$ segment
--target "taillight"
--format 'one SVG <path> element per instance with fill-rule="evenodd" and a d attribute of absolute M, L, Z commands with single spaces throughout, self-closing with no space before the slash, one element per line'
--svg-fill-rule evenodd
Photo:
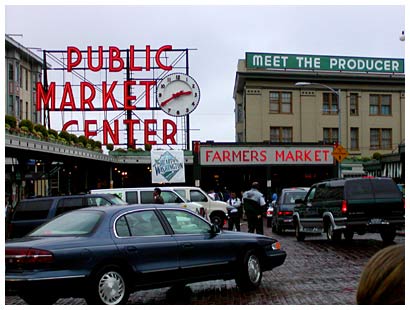
<path fill-rule="evenodd" d="M 37 264 L 52 263 L 54 260 L 53 254 L 49 251 L 40 249 L 28 248 L 6 248 L 5 253 L 5 258 L 7 263 L 18 264 Z"/>
<path fill-rule="evenodd" d="M 294 213 L 291 211 L 278 211 L 278 215 L 291 215 Z"/>
<path fill-rule="evenodd" d="M 272 215 L 274 213 L 272 211 L 268 210 L 267 213 L 267 215 Z"/>
<path fill-rule="evenodd" d="M 347 207 L 347 203 L 346 200 L 344 200 L 342 201 L 342 205 L 341 212 L 343 213 L 347 213 L 348 209 Z"/>

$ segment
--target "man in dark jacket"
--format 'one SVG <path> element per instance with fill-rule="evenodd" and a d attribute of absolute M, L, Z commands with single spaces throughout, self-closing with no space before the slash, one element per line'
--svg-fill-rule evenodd
<path fill-rule="evenodd" d="M 265 209 L 266 203 L 262 193 L 259 192 L 259 182 L 253 182 L 250 190 L 246 191 L 243 195 L 244 209 L 247 217 L 248 225 L 248 232 L 252 233 L 256 230 L 256 234 L 263 234 L 263 214 Z"/>

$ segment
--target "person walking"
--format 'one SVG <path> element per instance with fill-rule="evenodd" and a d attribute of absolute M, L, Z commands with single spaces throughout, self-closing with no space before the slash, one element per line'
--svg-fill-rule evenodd
<path fill-rule="evenodd" d="M 161 195 L 161 189 L 157 187 L 157 188 L 154 189 L 153 195 L 154 203 L 159 204 L 164 204 L 164 200 L 162 196 Z"/>
<path fill-rule="evenodd" d="M 228 211 L 229 218 L 228 223 L 228 228 L 229 230 L 233 230 L 234 226 L 235 226 L 236 231 L 240 231 L 240 216 L 241 200 L 237 197 L 235 192 L 230 192 L 230 197 L 227 201 L 227 203 L 233 208 L 229 209 L 229 213 Z"/>
<path fill-rule="evenodd" d="M 252 182 L 251 189 L 247 191 L 243 194 L 243 198 L 244 208 L 248 223 L 248 233 L 254 233 L 256 229 L 256 234 L 263 234 L 263 213 L 266 206 L 266 202 L 263 195 L 259 190 L 259 182 Z"/>

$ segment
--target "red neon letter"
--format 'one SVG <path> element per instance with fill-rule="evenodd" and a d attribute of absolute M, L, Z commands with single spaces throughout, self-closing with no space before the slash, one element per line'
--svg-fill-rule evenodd
<path fill-rule="evenodd" d="M 51 111 L 55 111 L 55 82 L 51 82 L 49 86 L 49 88 L 46 94 L 44 92 L 43 86 L 41 82 L 37 82 L 36 85 L 36 110 L 39 111 L 41 110 L 41 101 L 42 99 L 44 103 L 44 107 L 48 107 L 50 99 L 51 99 Z"/>
<path fill-rule="evenodd" d="M 71 109 L 74 111 L 76 110 L 74 98 L 72 91 L 71 84 L 70 82 L 66 82 L 64 87 L 61 104 L 60 109 L 61 111 L 65 110 L 66 105 L 67 106 L 72 108 Z M 68 96 L 68 100 L 67 102 L 67 98 Z"/>
<path fill-rule="evenodd" d="M 177 131 L 177 125 L 173 121 L 168 119 L 164 119 L 163 122 L 163 143 L 165 144 L 169 144 L 176 145 L 177 143 L 175 138 Z M 171 128 L 171 132 L 169 134 L 168 131 L 168 124 Z M 166 141 L 170 140 L 171 142 L 169 143 Z"/>
<path fill-rule="evenodd" d="M 149 136 L 156 135 L 156 130 L 150 130 L 149 125 L 154 124 L 155 124 L 158 122 L 154 119 L 146 119 L 144 123 L 144 144 L 149 144 L 154 145 L 158 142 L 149 140 Z"/>
<path fill-rule="evenodd" d="M 113 94 L 114 88 L 116 87 L 117 83 L 117 81 L 113 81 L 107 93 L 107 82 L 105 81 L 103 81 L 102 86 L 102 102 L 103 110 L 106 111 L 107 109 L 107 104 L 108 100 L 110 100 L 112 104 L 114 110 L 118 110 L 118 108 L 116 104 L 115 98 Z"/>
<path fill-rule="evenodd" d="M 161 53 L 168 50 L 172 50 L 172 46 L 170 45 L 164 45 L 166 46 L 162 46 L 156 53 L 156 57 L 155 55 L 156 62 L 160 69 L 167 70 L 167 71 L 172 70 L 172 66 L 167 66 L 163 65 L 160 58 L 161 58 Z"/>
<path fill-rule="evenodd" d="M 131 105 L 131 100 L 136 100 L 136 96 L 130 95 L 129 92 L 128 86 L 136 85 L 136 81 L 125 81 L 124 84 L 124 110 L 135 110 L 136 108 L 135 106 Z"/>
<path fill-rule="evenodd" d="M 134 124 L 139 124 L 140 122 L 139 120 L 131 119 L 127 119 L 122 122 L 127 125 L 128 129 L 127 128 L 128 134 L 128 141 L 133 144 L 134 144 Z"/>
<path fill-rule="evenodd" d="M 135 61 L 134 50 L 134 45 L 131 45 L 130 48 L 130 71 L 142 71 L 142 67 L 139 66 L 135 66 L 134 61 Z"/>
<path fill-rule="evenodd" d="M 90 112 L 91 111 L 95 110 L 94 106 L 93 106 L 92 102 L 95 97 L 96 93 L 94 86 L 94 85 L 88 82 L 80 82 L 80 94 L 81 110 L 83 111 L 87 110 L 85 108 L 86 103 L 89 107 Z M 86 88 L 90 89 L 91 93 L 89 97 L 87 98 L 85 98 L 85 88 Z"/>
<path fill-rule="evenodd" d="M 89 125 L 97 125 L 97 121 L 95 120 L 85 120 L 84 125 L 84 127 L 85 137 L 88 138 L 91 136 L 95 136 L 97 135 L 97 131 L 90 131 L 89 127 L 91 126 Z"/>
<path fill-rule="evenodd" d="M 150 71 L 151 67 L 150 66 L 150 54 L 151 52 L 150 45 L 147 45 L 146 48 L 146 71 Z"/>
<path fill-rule="evenodd" d="M 81 63 L 82 57 L 81 51 L 77 48 L 72 46 L 68 46 L 70 47 L 67 47 L 67 72 L 71 72 L 73 68 L 77 66 Z M 75 53 L 77 56 L 77 58 L 75 62 L 73 63 L 72 53 Z"/>
<path fill-rule="evenodd" d="M 108 120 L 103 120 L 103 144 L 106 145 L 108 144 L 108 140 L 107 133 L 109 134 L 113 144 L 117 145 L 118 143 L 119 145 L 119 127 L 118 120 L 114 120 L 114 132 L 112 131 Z"/>
<path fill-rule="evenodd" d="M 149 110 L 150 108 L 150 86 L 156 85 L 156 81 L 152 80 L 150 81 L 140 81 L 139 84 L 141 85 L 145 85 L 145 86 L 146 110 Z"/>
<path fill-rule="evenodd" d="M 109 49 L 109 71 L 112 72 L 117 72 L 121 71 L 124 67 L 124 61 L 121 57 L 121 53 L 119 49 L 116 47 L 110 46 Z M 118 68 L 114 66 L 114 62 L 118 62 L 119 64 Z"/>
<path fill-rule="evenodd" d="M 67 131 L 67 128 L 73 125 L 77 125 L 78 127 L 78 121 L 76 120 L 73 120 L 66 122 L 62 128 L 61 132 L 62 131 Z"/>
<path fill-rule="evenodd" d="M 95 67 L 93 67 L 92 60 L 93 51 L 91 46 L 88 46 L 87 49 L 88 64 L 88 68 L 92 71 L 96 72 L 102 69 L 103 63 L 103 47 L 101 46 L 98 47 L 98 65 Z"/>

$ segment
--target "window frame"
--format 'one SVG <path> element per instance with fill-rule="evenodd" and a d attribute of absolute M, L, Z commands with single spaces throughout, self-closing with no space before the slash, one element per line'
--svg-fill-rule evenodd
<path fill-rule="evenodd" d="M 322 95 L 322 115 L 338 115 L 339 111 L 338 102 L 338 95 L 331 92 L 323 92 Z M 326 99 L 325 101 L 325 97 L 327 97 Z M 327 109 L 324 107 L 328 107 Z"/>
<path fill-rule="evenodd" d="M 338 142 L 338 134 L 339 129 L 337 128 L 328 127 L 324 127 L 323 130 L 323 141 L 324 143 L 333 144 L 337 142 Z M 328 136 L 332 138 L 330 139 L 325 139 L 325 132 L 327 131 L 329 132 Z M 334 136 L 334 132 L 336 132 L 335 138 Z"/>
<path fill-rule="evenodd" d="M 369 97 L 369 116 L 392 116 L 392 95 L 390 94 L 370 94 Z M 389 100 L 389 101 L 388 105 L 383 104 L 383 98 L 388 96 Z M 385 107 L 388 106 L 389 112 L 389 114 L 383 113 L 383 107 Z M 373 98 L 377 98 L 377 104 L 373 104 L 372 99 Z M 376 108 L 376 113 L 372 113 L 372 109 Z"/>
<path fill-rule="evenodd" d="M 287 127 L 289 126 L 284 127 L 278 126 L 271 126 L 270 129 L 270 142 L 277 143 L 293 143 L 293 127 Z M 274 129 L 279 130 L 279 137 L 278 141 L 276 141 L 272 139 L 273 135 L 272 134 L 272 130 L 276 130 Z M 284 131 L 285 129 L 290 130 L 290 141 L 284 140 Z"/>
<path fill-rule="evenodd" d="M 269 94 L 269 113 L 276 114 L 293 114 L 293 96 L 292 92 L 286 91 L 278 91 L 274 90 L 276 91 L 270 91 Z M 289 102 L 284 102 L 283 97 L 284 94 L 289 95 Z M 287 112 L 283 111 L 283 106 L 289 104 L 289 112 Z M 278 105 L 278 109 L 272 109 L 272 105 L 276 103 Z M 273 94 L 278 94 L 278 99 L 273 99 Z"/>
<path fill-rule="evenodd" d="M 392 140 L 393 132 L 392 128 L 370 128 L 370 150 L 392 150 L 393 145 Z M 383 133 L 385 133 L 388 132 L 389 134 L 389 138 L 388 145 L 387 147 L 383 146 L 385 145 L 383 141 Z M 376 142 L 372 140 L 374 135 L 372 132 L 377 134 L 376 139 L 377 137 L 377 145 L 373 142 Z"/>
<path fill-rule="evenodd" d="M 350 149 L 353 150 L 358 150 L 360 149 L 359 142 L 359 127 L 351 127 L 350 130 Z M 355 138 L 353 134 L 353 133 L 355 130 Z M 354 144 L 354 140 L 356 144 L 355 146 Z"/>
<path fill-rule="evenodd" d="M 350 93 L 349 104 L 350 105 L 349 108 L 350 116 L 359 116 L 359 94 L 357 93 Z"/>

